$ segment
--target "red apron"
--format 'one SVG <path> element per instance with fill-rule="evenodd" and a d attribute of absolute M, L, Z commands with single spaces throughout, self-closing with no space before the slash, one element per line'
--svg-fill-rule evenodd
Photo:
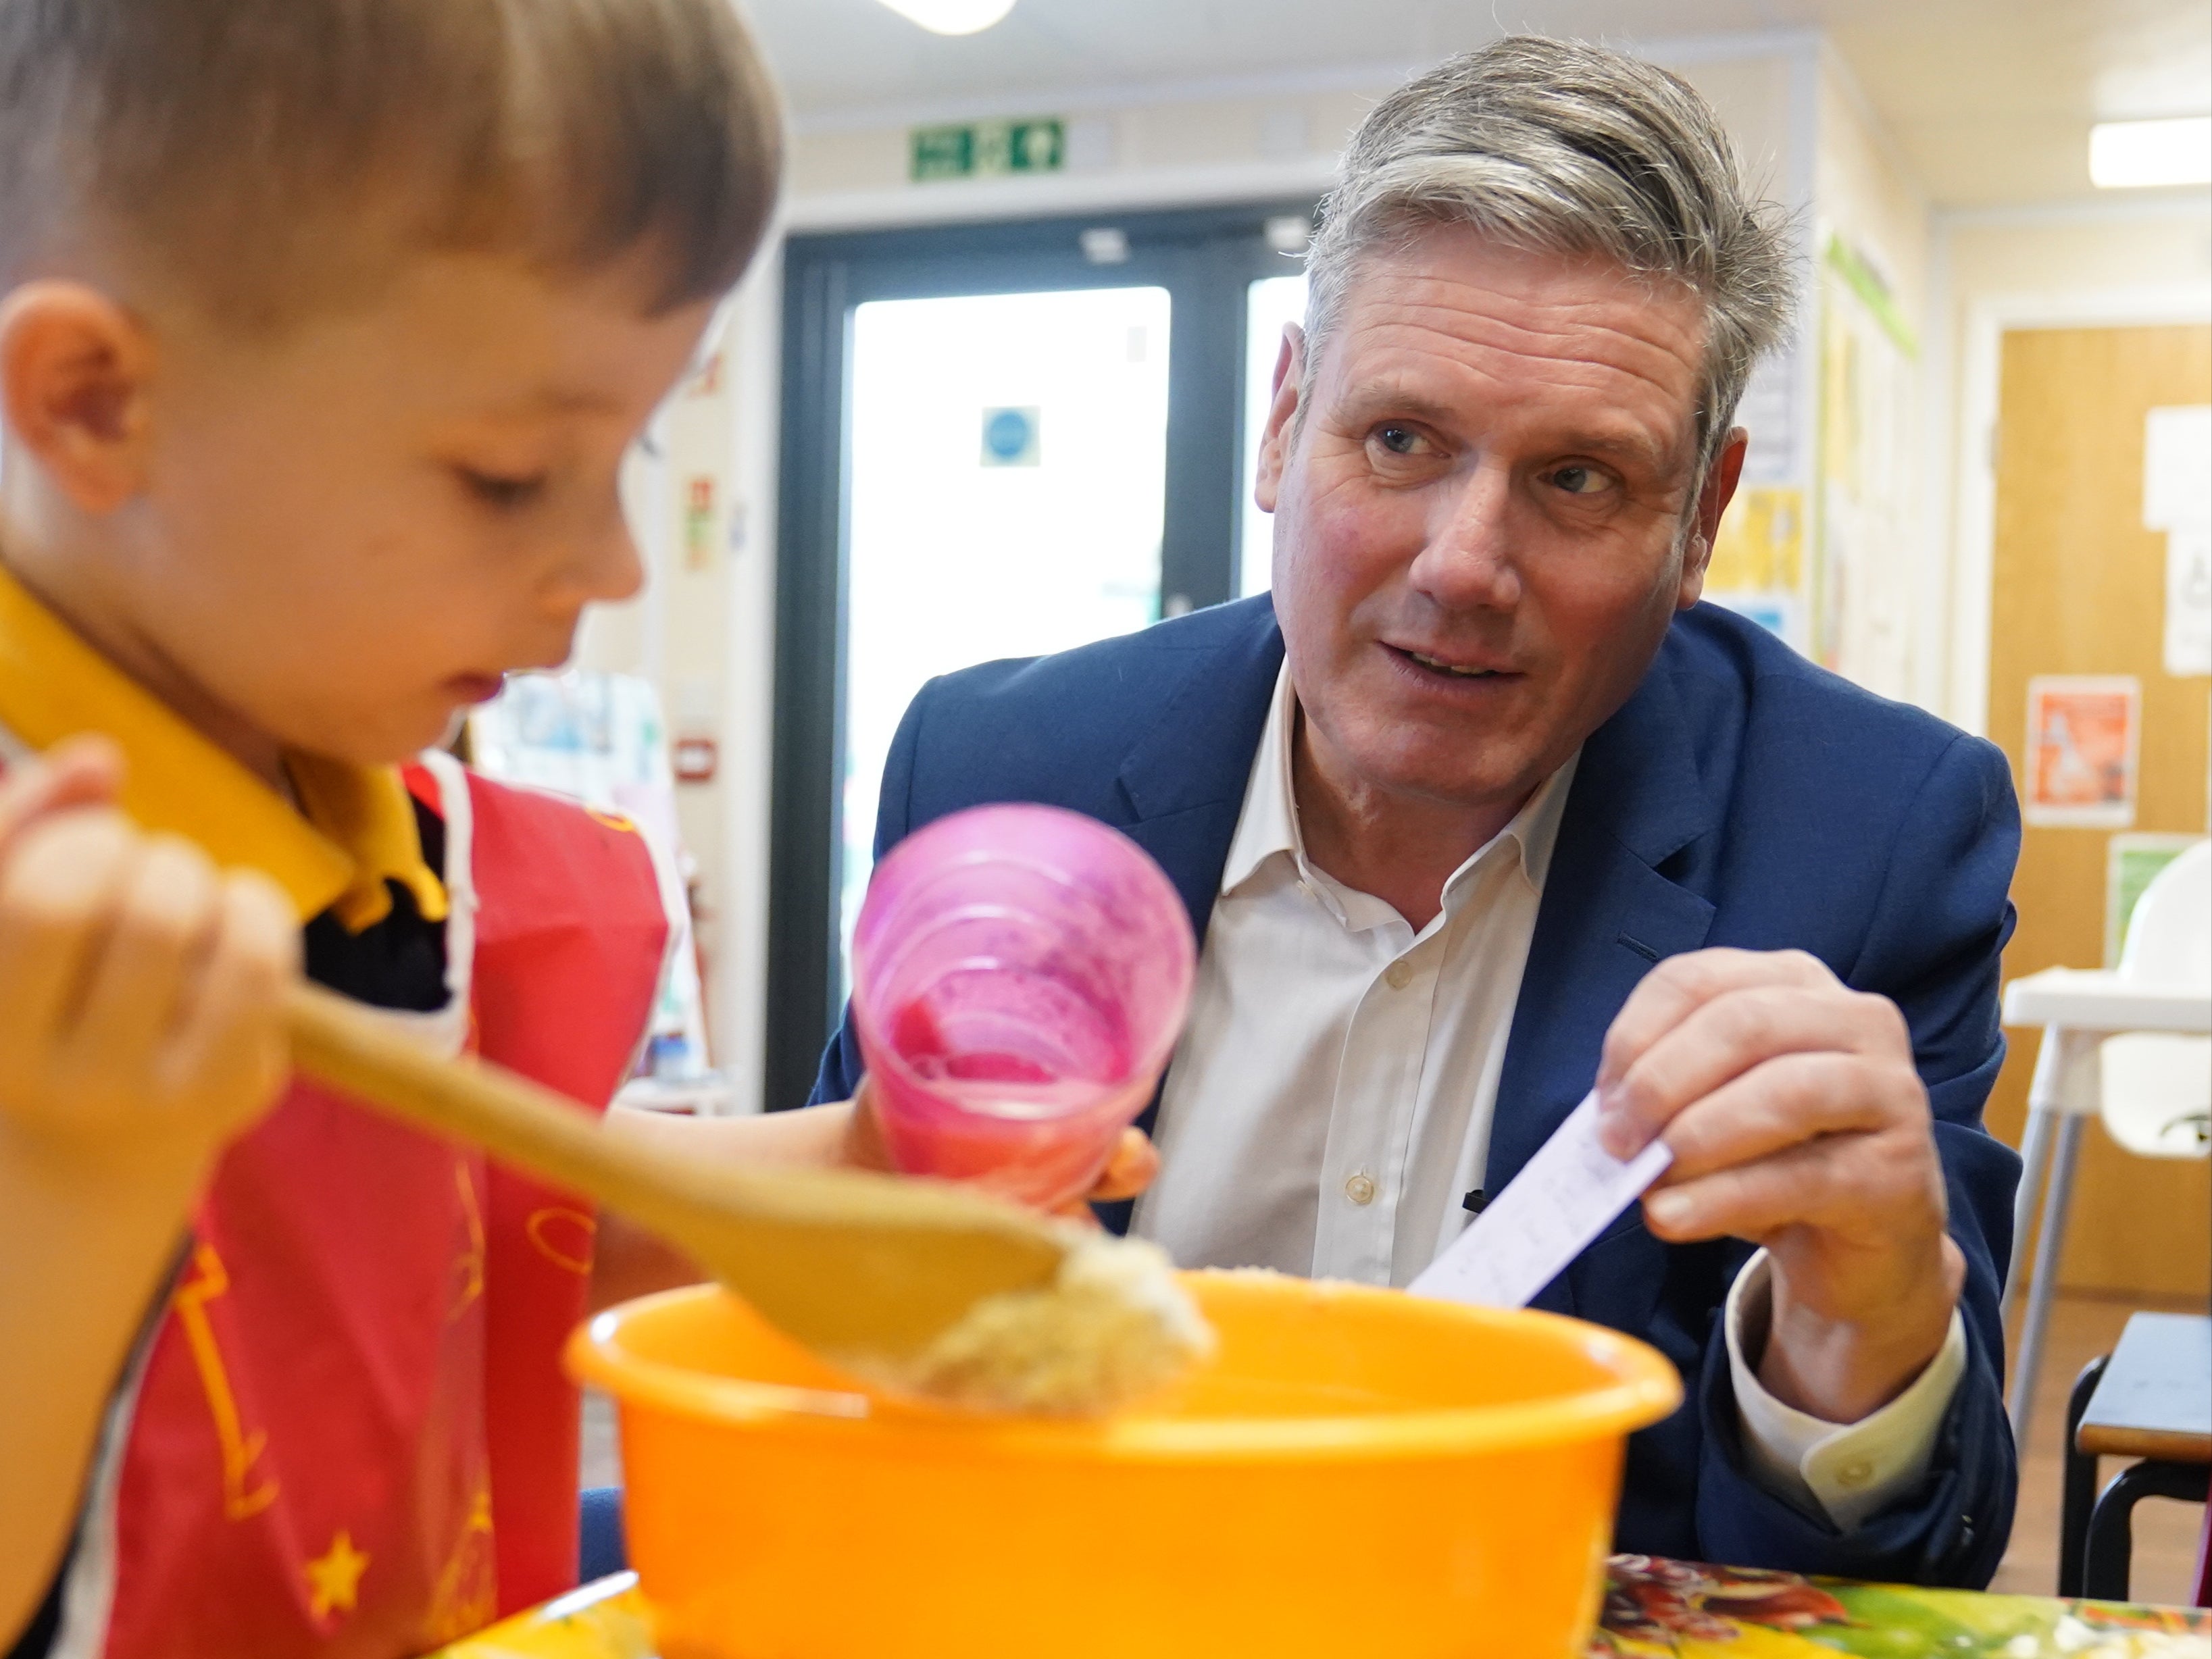
<path fill-rule="evenodd" d="M 105 1599 L 106 1659 L 179 1659 L 179 1656 L 392 1659 L 442 1644 L 573 1583 L 577 1546 L 578 1395 L 558 1370 L 559 1344 L 584 1312 L 593 1223 L 586 1206 L 298 1079 L 273 1113 L 226 1153 L 194 1220 L 187 1261 L 111 1426 L 64 1617 L 66 1648 Z M 550 796 L 502 787 L 443 767 L 410 769 L 409 785 L 447 819 L 449 981 L 460 1000 L 447 1015 L 393 1015 L 523 1073 L 599 1111 L 628 1073 L 647 1025 L 668 934 L 660 890 L 641 836 Z"/>

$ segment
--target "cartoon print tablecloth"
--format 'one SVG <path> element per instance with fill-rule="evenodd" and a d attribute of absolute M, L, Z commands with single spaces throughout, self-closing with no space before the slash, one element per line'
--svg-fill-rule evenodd
<path fill-rule="evenodd" d="M 2212 1659 L 2212 1612 L 1869 1584 L 1622 1555 L 1611 1561 L 1601 1629 L 1592 1641 L 1591 1659 Z M 434 1659 L 653 1659 L 649 1609 L 629 1575 L 594 1584 L 441 1651 Z"/>
<path fill-rule="evenodd" d="M 1878 1659 L 2212 1659 L 2212 1612 L 1861 1583 L 1636 1556 L 1618 1556 L 1609 1564 L 1607 1591 L 1591 1659 L 1831 1659 L 1835 1654 Z"/>

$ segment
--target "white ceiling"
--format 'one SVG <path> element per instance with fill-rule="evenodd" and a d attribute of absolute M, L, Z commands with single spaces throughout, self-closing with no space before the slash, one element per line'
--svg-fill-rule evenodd
<path fill-rule="evenodd" d="M 848 121 L 869 112 L 1024 97 L 1040 101 L 1206 81 L 1326 83 L 1368 68 L 1386 73 L 1425 64 L 1515 28 L 1597 38 L 1627 46 L 1725 33 L 1820 28 L 1827 32 L 1933 204 L 1957 207 L 2087 196 L 2086 133 L 2092 120 L 2205 112 L 2212 105 L 2212 0 L 1019 0 L 1007 21 L 975 37 L 933 37 L 872 0 L 748 0 L 765 49 L 802 125 Z"/>

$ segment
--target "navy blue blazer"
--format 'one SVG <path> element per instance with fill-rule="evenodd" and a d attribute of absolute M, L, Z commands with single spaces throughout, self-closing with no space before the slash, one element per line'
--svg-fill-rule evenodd
<path fill-rule="evenodd" d="M 1925 1481 L 1848 1534 L 1767 1492 L 1747 1475 L 1720 1318 L 1727 1288 L 1753 1250 L 1741 1242 L 1662 1246 L 1632 1207 L 1534 1301 L 1646 1340 L 1681 1368 L 1688 1398 L 1674 1416 L 1632 1437 L 1615 1539 L 1623 1550 L 1876 1579 L 1982 1587 L 1995 1571 L 2008 1534 L 2017 1481 L 2013 1443 L 2002 1402 L 1999 1291 L 2020 1161 L 1982 1127 L 1981 1111 L 2003 1055 L 1996 990 L 2020 832 L 2008 769 L 1999 750 L 1914 708 L 1881 700 L 1816 667 L 1754 625 L 1703 604 L 1676 618 L 1651 669 L 1627 703 L 1589 739 L 1565 806 L 1503 1066 L 1487 1167 L 1494 1189 L 1508 1182 L 1591 1086 L 1604 1032 L 1638 981 L 1660 958 L 1709 945 L 1808 951 L 1853 987 L 1893 998 L 1908 1019 L 1948 1180 L 1951 1231 L 1968 1263 L 1962 1306 L 1970 1356 Z M 1129 834 L 1165 867 L 1203 939 L 1285 650 L 1269 599 L 1263 595 L 1042 659 L 992 663 L 932 681 L 907 711 L 888 758 L 878 819 L 878 856 L 914 829 L 959 809 L 993 801 L 1042 801 L 1086 812 Z M 814 1097 L 847 1098 L 862 1070 L 848 1021 L 827 1049 Z"/>

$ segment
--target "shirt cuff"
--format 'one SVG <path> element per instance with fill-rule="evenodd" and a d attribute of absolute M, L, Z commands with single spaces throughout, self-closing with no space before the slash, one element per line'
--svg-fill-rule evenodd
<path fill-rule="evenodd" d="M 1755 1480 L 1777 1496 L 1817 1506 L 1844 1533 L 1917 1484 L 1926 1473 L 1945 1414 L 1966 1367 L 1966 1345 L 1962 1320 L 1954 1308 L 1944 1345 L 1916 1380 L 1895 1399 L 1857 1423 L 1840 1426 L 1784 1404 L 1765 1389 L 1746 1357 L 1747 1333 L 1756 1334 L 1761 1350 L 1771 1313 L 1771 1262 L 1767 1250 L 1760 1249 L 1737 1276 L 1726 1301 L 1724 1330 L 1743 1443 Z"/>

